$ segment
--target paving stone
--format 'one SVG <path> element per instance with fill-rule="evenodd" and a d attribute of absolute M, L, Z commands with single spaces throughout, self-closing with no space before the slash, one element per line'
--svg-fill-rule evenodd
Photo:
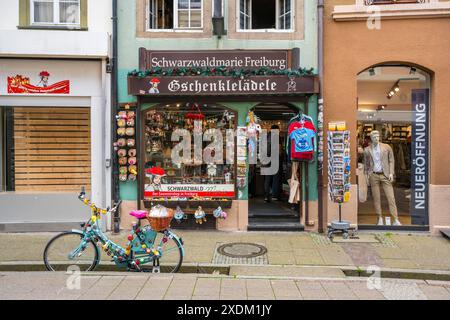
<path fill-rule="evenodd" d="M 420 290 L 424 293 L 427 298 L 431 300 L 450 300 L 450 293 L 445 287 L 437 286 L 433 286 L 426 284 L 420 284 L 419 286 Z"/>
<path fill-rule="evenodd" d="M 323 247 L 318 249 L 326 265 L 334 265 L 338 266 L 347 265 L 353 265 L 353 261 L 341 247 Z"/>
<path fill-rule="evenodd" d="M 383 259 L 383 263 L 385 267 L 390 268 L 410 269 L 413 269 L 418 268 L 418 265 L 414 262 L 410 260 L 402 259 Z"/>
<path fill-rule="evenodd" d="M 271 283 L 274 294 L 277 299 L 282 298 L 301 298 L 301 295 L 294 281 L 292 280 L 272 280 Z"/>
<path fill-rule="evenodd" d="M 247 300 L 247 296 L 245 295 L 241 295 L 229 294 L 223 295 L 221 294 L 219 298 L 221 300 Z"/>
<path fill-rule="evenodd" d="M 205 295 L 218 296 L 220 292 L 221 283 L 221 279 L 207 278 L 199 278 L 197 281 L 194 291 L 194 295 Z"/>
<path fill-rule="evenodd" d="M 247 288 L 247 294 L 249 299 L 254 299 L 262 297 L 270 297 L 274 298 L 274 294 L 269 280 L 265 279 L 248 279 L 246 280 Z"/>
<path fill-rule="evenodd" d="M 192 295 L 192 300 L 219 300 L 219 295 L 194 295 L 193 297 Z"/>

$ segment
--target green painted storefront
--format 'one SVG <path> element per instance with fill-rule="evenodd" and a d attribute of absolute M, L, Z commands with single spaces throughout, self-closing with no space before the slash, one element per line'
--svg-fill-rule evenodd
<path fill-rule="evenodd" d="M 128 94 L 127 78 L 130 71 L 139 69 L 139 48 L 150 50 L 265 50 L 282 49 L 289 50 L 293 48 L 300 48 L 300 67 L 317 70 L 317 1 L 304 1 L 303 5 L 304 27 L 304 39 L 294 40 L 246 40 L 230 39 L 225 35 L 219 39 L 215 36 L 204 38 L 187 38 L 179 39 L 175 38 L 141 37 L 137 37 L 136 26 L 137 7 L 136 0 L 118 1 L 118 95 L 120 104 L 137 102 L 137 97 Z M 237 126 L 244 126 L 248 111 L 257 105 L 263 103 L 264 99 L 255 97 L 254 102 L 246 99 L 241 102 L 237 101 L 230 102 L 223 98 L 214 102 L 237 112 Z M 305 170 L 303 170 L 302 185 L 303 201 L 308 193 L 308 201 L 317 202 L 318 197 L 317 182 L 317 161 L 307 164 L 308 184 L 308 192 L 306 192 L 305 179 Z M 312 94 L 305 100 L 305 96 L 293 97 L 293 101 L 289 100 L 289 104 L 303 111 L 307 110 L 307 114 L 312 117 L 317 127 L 317 94 Z M 119 182 L 120 198 L 125 201 L 138 201 L 138 181 Z M 247 200 L 248 187 L 242 189 L 244 196 L 238 200 Z M 147 103 L 141 105 L 141 110 L 149 108 L 157 104 Z M 229 14 L 228 10 L 224 10 L 225 17 Z M 282 100 L 286 102 L 286 97 Z"/>

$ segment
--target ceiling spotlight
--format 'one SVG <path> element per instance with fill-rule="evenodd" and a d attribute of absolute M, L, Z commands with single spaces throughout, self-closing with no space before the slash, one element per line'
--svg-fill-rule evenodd
<path fill-rule="evenodd" d="M 396 94 L 394 93 L 398 93 L 400 91 L 399 82 L 401 80 L 398 80 L 393 86 L 390 90 L 387 95 L 387 98 L 390 99 Z"/>
<path fill-rule="evenodd" d="M 411 74 L 415 74 L 417 70 L 416 68 L 412 67 L 411 66 L 409 74 L 410 73 Z"/>
<path fill-rule="evenodd" d="M 369 70 L 369 74 L 370 76 L 374 76 L 375 74 L 375 69 L 374 68 L 370 68 Z"/>
<path fill-rule="evenodd" d="M 386 105 L 379 105 L 377 108 L 378 111 L 384 110 L 386 107 Z"/>

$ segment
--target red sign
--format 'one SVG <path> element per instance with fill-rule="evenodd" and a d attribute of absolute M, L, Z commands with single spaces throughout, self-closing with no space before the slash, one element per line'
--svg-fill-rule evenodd
<path fill-rule="evenodd" d="M 12 76 L 7 78 L 7 92 L 15 94 L 70 94 L 70 80 L 65 80 L 55 83 L 51 85 L 48 85 L 48 81 L 50 74 L 44 71 L 39 74 L 41 79 L 38 85 L 34 85 L 30 84 L 30 79 L 21 75 Z"/>

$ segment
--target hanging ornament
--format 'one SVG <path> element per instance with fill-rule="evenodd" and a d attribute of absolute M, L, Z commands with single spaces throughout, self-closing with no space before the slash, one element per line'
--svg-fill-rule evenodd
<path fill-rule="evenodd" d="M 195 220 L 196 218 L 196 223 L 201 224 L 204 222 L 206 222 L 206 214 L 203 210 L 201 206 L 199 206 L 195 212 L 194 214 Z"/>
<path fill-rule="evenodd" d="M 218 208 L 213 211 L 213 214 L 215 218 L 220 219 L 226 219 L 227 217 L 227 213 L 225 211 L 224 212 L 220 206 Z"/>
<path fill-rule="evenodd" d="M 177 206 L 174 214 L 174 218 L 178 223 L 182 222 L 180 221 L 185 218 L 185 214 L 179 206 Z"/>

